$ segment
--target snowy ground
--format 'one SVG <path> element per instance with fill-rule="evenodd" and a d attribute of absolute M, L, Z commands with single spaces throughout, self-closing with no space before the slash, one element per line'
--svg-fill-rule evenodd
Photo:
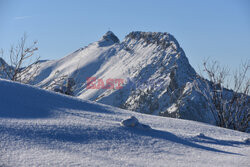
<path fill-rule="evenodd" d="M 250 163 L 250 145 L 243 140 L 250 137 L 249 134 L 216 127 L 197 122 L 184 120 L 145 115 L 112 107 L 61 95 L 36 88 L 15 83 L 3 80 L 0 80 L 0 166 L 228 166 L 248 166 Z M 121 126 L 119 122 L 134 115 L 141 123 L 151 126 L 152 129 L 139 129 Z"/>

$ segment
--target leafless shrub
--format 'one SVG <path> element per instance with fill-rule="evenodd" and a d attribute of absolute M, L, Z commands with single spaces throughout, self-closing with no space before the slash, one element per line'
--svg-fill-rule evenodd
<path fill-rule="evenodd" d="M 234 73 L 233 78 L 231 84 L 229 84 L 229 70 L 220 66 L 218 62 L 205 60 L 203 64 L 203 72 L 198 78 L 195 83 L 196 83 L 196 90 L 201 93 L 205 97 L 208 102 L 209 107 L 216 121 L 217 126 L 228 128 L 245 132 L 249 130 L 249 120 L 250 116 L 249 111 L 250 105 L 249 90 L 250 80 L 247 76 L 249 69 L 250 65 L 249 61 L 242 64 L 240 69 Z M 202 90 L 201 86 L 199 82 L 199 79 L 205 83 L 205 90 Z M 203 74 L 207 75 L 208 80 L 202 75 Z M 229 89 L 231 85 L 231 90 Z"/>
<path fill-rule="evenodd" d="M 53 77 L 54 79 L 47 85 L 41 88 L 44 88 L 42 89 L 52 90 L 56 92 L 58 92 L 64 94 L 73 96 L 76 88 L 76 81 L 75 76 L 70 77 L 67 75 L 63 75 L 59 76 L 59 71 L 56 71 Z"/>
<path fill-rule="evenodd" d="M 36 62 L 40 59 L 39 58 L 38 56 L 34 61 L 33 59 L 35 56 L 35 52 L 39 49 L 35 46 L 37 45 L 37 41 L 34 41 L 32 45 L 28 46 L 26 46 L 27 36 L 28 35 L 24 34 L 16 46 L 11 46 L 9 53 L 9 57 L 10 65 L 6 63 L 2 63 L 0 64 L 0 68 L 3 76 L 4 74 L 6 78 L 15 81 L 23 83 L 27 83 L 29 82 L 33 79 L 36 72 L 38 68 L 38 66 L 36 66 Z M 4 58 L 4 53 L 3 48 L 0 53 L 2 58 L 3 56 Z M 28 75 L 24 75 L 28 72 L 29 71 Z M 30 70 L 32 67 L 32 71 Z M 26 66 L 28 67 L 23 67 Z"/>

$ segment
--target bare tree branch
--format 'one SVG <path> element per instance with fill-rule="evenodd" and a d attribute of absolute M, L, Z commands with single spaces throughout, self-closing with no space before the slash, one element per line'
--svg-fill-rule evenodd
<path fill-rule="evenodd" d="M 249 110 L 250 106 L 249 95 L 249 87 L 250 81 L 247 77 L 247 73 L 249 70 L 250 65 L 249 61 L 242 64 L 240 69 L 234 73 L 233 79 L 233 90 L 229 90 L 229 83 L 227 83 L 228 79 L 229 70 L 226 68 L 220 66 L 218 62 L 214 61 L 208 61 L 208 59 L 203 62 L 204 72 L 208 79 L 203 78 L 201 74 L 195 82 L 195 86 L 196 90 L 204 96 L 208 102 L 208 105 L 216 121 L 217 125 L 222 127 L 229 128 L 241 131 L 245 131 L 249 130 Z M 202 89 L 201 83 L 197 83 L 199 82 L 199 80 L 205 83 L 205 90 Z"/>
<path fill-rule="evenodd" d="M 25 68 L 27 61 L 30 60 L 31 62 L 31 58 L 34 57 L 35 53 L 38 49 L 36 46 L 37 45 L 37 41 L 34 41 L 33 44 L 27 47 L 26 44 L 27 39 L 27 35 L 24 33 L 20 40 L 16 46 L 12 45 L 9 51 L 9 57 L 10 65 L 4 64 L 5 63 L 0 64 L 3 72 L 7 77 L 7 79 L 11 79 L 10 80 L 24 83 L 28 83 L 31 79 L 33 79 L 35 72 L 36 74 L 37 68 L 34 68 L 34 65 L 35 67 L 36 63 L 30 63 L 32 64 Z M 30 74 L 26 77 L 25 76 L 25 72 L 28 72 L 28 70 Z M 31 65 L 33 65 L 33 72 L 30 71 L 31 67 Z M 1 56 L 4 57 L 3 51 L 2 49 Z M 38 56 L 35 61 L 36 62 L 40 59 L 39 58 Z"/>

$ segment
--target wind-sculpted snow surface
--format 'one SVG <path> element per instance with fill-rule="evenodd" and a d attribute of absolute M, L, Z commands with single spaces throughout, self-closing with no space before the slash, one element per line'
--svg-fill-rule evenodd
<path fill-rule="evenodd" d="M 67 78 L 74 78 L 76 83 L 73 95 L 82 99 L 86 99 L 121 108 L 131 110 L 142 113 L 194 120 L 214 124 L 215 120 L 208 108 L 207 102 L 203 96 L 194 90 L 194 80 L 197 79 L 195 70 L 191 67 L 183 50 L 173 36 L 167 33 L 145 32 L 132 32 L 128 34 L 122 42 L 111 32 L 109 31 L 98 41 L 78 50 L 71 54 L 59 60 L 42 62 L 35 78 L 33 84 L 42 88 L 55 90 L 57 85 L 55 83 L 61 76 L 68 76 L 62 81 L 67 83 Z M 98 79 L 105 81 L 110 79 L 114 81 L 117 79 L 124 81 L 123 89 L 88 89 L 87 79 L 94 76 L 98 85 Z"/>
<path fill-rule="evenodd" d="M 223 166 L 227 167 L 232 166 L 248 166 L 250 162 L 249 134 L 230 130 L 192 121 L 182 120 L 146 115 L 125 110 L 89 101 L 81 100 L 77 98 L 70 97 L 29 86 L 0 79 L 0 166 L 16 166 L 20 167 L 33 166 L 142 166 Z M 152 127 L 147 129 L 136 128 L 140 125 L 148 125 Z M 136 126 L 123 126 L 132 124 Z M 125 121 L 132 118 L 133 120 Z"/>

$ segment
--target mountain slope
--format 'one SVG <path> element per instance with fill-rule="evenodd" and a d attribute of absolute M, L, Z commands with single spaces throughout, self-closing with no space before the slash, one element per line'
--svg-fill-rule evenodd
<path fill-rule="evenodd" d="M 3 58 L 0 57 L 0 78 L 8 79 L 9 78 L 5 71 L 4 70 L 5 68 L 8 72 L 11 67 L 5 62 Z"/>
<path fill-rule="evenodd" d="M 98 41 L 78 50 L 71 54 L 59 60 L 48 61 L 39 63 L 39 68 L 37 76 L 32 84 L 36 85 L 40 87 L 53 90 L 58 89 L 57 83 L 62 82 L 67 83 L 67 77 L 74 78 L 76 85 L 73 94 L 82 99 L 87 99 L 110 105 L 143 113 L 167 116 L 186 119 L 199 121 L 214 124 L 214 119 L 208 108 L 207 102 L 204 97 L 195 91 L 193 82 L 197 75 L 194 69 L 190 65 L 184 52 L 174 37 L 167 33 L 139 32 L 130 32 L 121 43 L 113 33 L 109 31 Z M 101 79 L 105 84 L 110 78 L 114 85 L 114 89 L 88 89 L 86 80 L 90 77 L 96 77 L 97 81 L 93 83 L 97 86 L 103 85 L 101 81 L 99 85 L 98 79 Z M 123 89 L 116 89 L 118 85 L 116 79 L 123 80 Z"/>
<path fill-rule="evenodd" d="M 4 80 L 0 80 L 0 90 L 1 94 L 0 99 L 0 166 L 112 166 L 228 166 L 248 166 L 250 153 L 249 143 L 243 139 L 250 137 L 249 134 L 212 126 L 197 122 L 152 116 L 128 111 L 92 102 L 78 99 L 47 91 L 33 87 Z M 145 130 L 120 126 L 120 122 L 133 115 L 141 122 L 153 128 Z"/>

